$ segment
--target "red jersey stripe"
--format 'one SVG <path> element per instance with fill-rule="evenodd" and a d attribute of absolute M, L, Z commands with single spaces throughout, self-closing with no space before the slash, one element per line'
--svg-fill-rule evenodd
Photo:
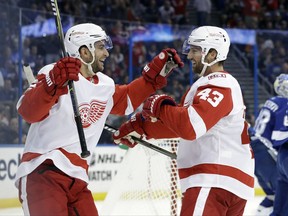
<path fill-rule="evenodd" d="M 198 174 L 216 174 L 230 177 L 236 179 L 246 185 L 252 188 L 254 187 L 254 178 L 251 176 L 236 168 L 230 166 L 217 164 L 200 164 L 192 167 L 179 169 L 179 175 L 180 179 L 186 178 L 193 175 Z"/>
<path fill-rule="evenodd" d="M 57 149 L 59 150 L 64 154 L 66 158 L 68 158 L 71 163 L 76 166 L 79 166 L 85 169 L 88 174 L 88 165 L 86 161 L 81 158 L 75 153 L 70 153 L 61 148 Z M 38 153 L 26 152 L 28 153 L 24 153 L 22 158 L 21 162 L 27 162 L 33 159 L 42 155 L 43 154 Z"/>

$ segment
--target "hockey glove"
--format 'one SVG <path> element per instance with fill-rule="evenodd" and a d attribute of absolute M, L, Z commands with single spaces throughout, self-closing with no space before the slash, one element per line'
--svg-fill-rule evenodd
<path fill-rule="evenodd" d="M 143 69 L 142 74 L 144 78 L 144 79 L 153 84 L 153 85 L 155 89 L 160 89 L 167 85 L 167 76 L 172 72 L 174 68 L 179 67 L 183 67 L 184 65 L 176 50 L 171 48 L 167 48 L 162 50 L 162 52 L 152 59 L 152 61 L 146 65 Z"/>
<path fill-rule="evenodd" d="M 78 59 L 70 57 L 66 57 L 61 59 L 57 62 L 56 63 L 51 71 L 46 75 L 43 83 L 45 88 L 46 92 L 52 96 L 57 95 L 59 96 L 63 94 L 67 94 L 68 90 L 67 85 L 69 80 L 78 81 L 79 79 L 79 74 L 81 65 L 81 61 Z"/>
<path fill-rule="evenodd" d="M 120 127 L 113 135 L 114 142 L 117 144 L 119 144 L 121 143 L 131 148 L 132 148 L 138 143 L 133 140 L 131 136 L 138 137 L 136 138 L 141 138 L 144 134 L 144 132 L 142 128 L 144 119 L 142 118 L 141 113 L 136 113 L 138 114 L 133 115 L 130 120 L 129 120 L 120 126 Z"/>
<path fill-rule="evenodd" d="M 175 106 L 177 105 L 174 99 L 171 97 L 167 95 L 163 94 L 159 95 L 155 95 L 151 96 L 144 102 L 142 114 L 144 118 L 153 122 L 156 122 L 160 115 L 160 112 L 161 106 L 166 105 L 170 105 Z"/>

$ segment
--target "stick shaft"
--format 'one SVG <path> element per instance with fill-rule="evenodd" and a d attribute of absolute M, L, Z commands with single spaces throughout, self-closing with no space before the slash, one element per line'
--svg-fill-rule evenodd
<path fill-rule="evenodd" d="M 88 157 L 90 155 L 90 151 L 88 151 L 85 137 L 80 115 L 79 112 L 78 104 L 74 85 L 73 81 L 70 80 L 68 83 L 69 89 L 70 94 L 73 108 L 75 120 L 79 137 L 81 148 L 81 157 L 84 158 Z M 64 41 L 64 35 L 62 27 L 60 15 L 58 7 L 57 0 L 51 0 L 52 10 L 53 8 L 53 13 L 55 17 L 55 22 L 57 30 L 57 33 L 60 41 L 62 53 L 63 57 L 64 57 L 68 56 L 65 48 Z"/>
<path fill-rule="evenodd" d="M 27 80 L 30 86 L 31 83 L 32 84 L 35 80 L 35 76 L 34 78 L 33 72 L 29 64 L 24 64 L 23 66 L 23 70 L 27 79 Z"/>
<path fill-rule="evenodd" d="M 148 142 L 142 139 L 138 138 L 134 136 L 131 136 L 133 140 L 144 146 L 156 151 L 169 157 L 172 159 L 176 159 L 177 157 L 178 156 L 174 153 L 168 151 L 159 147 Z M 117 131 L 117 129 L 109 125 L 105 124 L 104 129 L 105 129 L 110 132 L 113 133 Z"/>

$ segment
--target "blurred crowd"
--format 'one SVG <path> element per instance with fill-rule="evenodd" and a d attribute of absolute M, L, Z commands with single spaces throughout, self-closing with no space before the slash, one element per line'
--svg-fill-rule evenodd
<path fill-rule="evenodd" d="M 288 18 L 288 1 L 286 0 L 238 0 L 233 0 L 223 1 L 219 0 L 216 5 L 217 9 L 221 14 L 221 23 L 223 27 L 232 28 L 252 29 L 281 30 L 287 30 Z"/>
<path fill-rule="evenodd" d="M 128 74 L 129 36 L 132 30 L 138 29 L 140 33 L 145 23 L 155 23 L 185 26 L 189 27 L 203 25 L 219 25 L 226 28 L 254 29 L 260 32 L 257 41 L 259 48 L 259 70 L 265 79 L 272 80 L 280 73 L 288 73 L 287 42 L 287 30 L 288 14 L 288 0 L 166 0 L 62 0 L 58 0 L 59 9 L 62 15 L 62 23 L 69 22 L 69 15 L 74 17 L 74 23 L 85 22 L 96 22 L 104 27 L 107 33 L 111 36 L 114 46 L 106 62 L 105 73 L 114 79 L 116 83 L 127 83 L 131 78 Z M 23 43 L 19 43 L 19 23 L 21 19 L 22 26 L 34 23 L 40 23 L 51 17 L 51 5 L 50 0 L 0 0 L 0 16 L 1 40 L 0 47 L 2 51 L 0 57 L 0 143 L 19 143 L 17 130 L 19 122 L 15 107 L 20 94 L 28 87 L 27 79 L 19 80 L 19 71 L 23 72 L 18 63 L 20 58 L 22 63 L 29 63 L 35 75 L 41 67 L 60 58 L 59 39 L 54 35 L 46 35 L 40 38 L 30 37 L 21 38 Z M 133 78 L 140 76 L 142 67 L 149 61 L 162 49 L 169 46 L 174 47 L 180 52 L 183 41 L 177 40 L 171 42 L 139 42 L 134 44 L 132 52 L 133 58 Z M 169 93 L 179 102 L 180 96 L 190 84 L 189 64 L 185 64 L 185 68 L 176 70 L 170 80 L 170 85 L 165 88 L 164 92 Z M 248 45 L 240 47 L 253 69 L 253 48 Z M 116 127 L 125 120 L 111 115 L 110 124 Z M 24 141 L 29 125 L 23 121 L 22 127 L 23 138 L 20 142 Z M 111 134 L 103 133 L 103 143 L 111 142 Z M 19 53 L 21 45 L 23 52 Z M 275 32 L 274 36 L 271 30 Z M 18 88 L 22 85 L 22 89 Z"/>

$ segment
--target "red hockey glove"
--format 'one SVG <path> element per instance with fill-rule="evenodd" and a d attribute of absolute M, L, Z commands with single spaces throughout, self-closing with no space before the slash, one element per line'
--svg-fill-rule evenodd
<path fill-rule="evenodd" d="M 144 132 L 142 128 L 144 119 L 142 119 L 141 113 L 136 113 L 138 114 L 133 115 L 130 120 L 129 120 L 120 126 L 120 127 L 113 135 L 114 142 L 117 144 L 119 144 L 121 143 L 131 148 L 132 148 L 138 143 L 134 141 L 131 137 L 132 136 L 136 136 L 134 137 L 141 138 L 144 134 Z"/>
<path fill-rule="evenodd" d="M 171 97 L 167 95 L 163 94 L 159 95 L 155 95 L 151 96 L 144 102 L 142 114 L 144 118 L 149 120 L 153 122 L 156 122 L 160 115 L 160 109 L 162 105 L 170 105 L 175 106 L 177 105 L 174 99 Z"/>
<path fill-rule="evenodd" d="M 58 95 L 66 94 L 68 93 L 67 84 L 66 82 L 70 81 L 68 80 L 78 81 L 79 79 L 79 74 L 81 65 L 81 61 L 78 59 L 70 57 L 66 57 L 61 59 L 57 62 L 56 63 L 53 68 L 46 76 L 43 83 L 44 83 L 44 87 L 47 93 L 53 96 L 57 94 Z"/>
<path fill-rule="evenodd" d="M 153 85 L 156 89 L 160 89 L 167 85 L 167 82 L 166 77 L 171 73 L 173 69 L 179 66 L 179 67 L 183 67 L 184 65 L 176 50 L 171 48 L 166 48 L 168 49 L 163 49 L 162 52 L 152 59 L 152 61 L 146 65 L 143 69 L 142 74 L 144 78 L 144 79 L 153 84 Z"/>

